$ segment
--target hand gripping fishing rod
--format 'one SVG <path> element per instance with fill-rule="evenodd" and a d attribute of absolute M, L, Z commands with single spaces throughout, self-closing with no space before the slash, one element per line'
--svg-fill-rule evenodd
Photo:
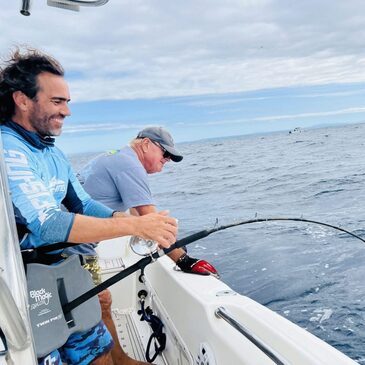
<path fill-rule="evenodd" d="M 150 255 L 143 258 L 134 264 L 86 292 L 63 306 L 64 314 L 69 312 L 84 302 L 121 280 L 130 275 L 138 270 L 143 270 L 147 265 L 175 249 L 182 247 L 206 237 L 215 232 L 238 226 L 262 222 L 279 221 L 294 221 L 310 223 L 325 226 L 348 234 L 360 240 L 365 243 L 365 239 L 343 228 L 322 222 L 300 218 L 295 218 L 278 217 L 274 218 L 258 218 L 241 221 L 200 231 L 183 238 L 177 241 L 168 248 L 158 250 Z"/>

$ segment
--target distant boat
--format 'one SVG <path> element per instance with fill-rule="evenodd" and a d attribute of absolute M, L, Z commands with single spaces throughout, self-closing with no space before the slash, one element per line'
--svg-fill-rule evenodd
<path fill-rule="evenodd" d="M 288 134 L 300 133 L 302 132 L 302 128 L 298 127 L 294 128 L 294 129 L 289 131 Z"/>

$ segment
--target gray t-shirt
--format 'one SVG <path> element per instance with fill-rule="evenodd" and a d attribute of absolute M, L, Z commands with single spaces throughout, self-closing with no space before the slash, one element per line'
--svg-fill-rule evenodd
<path fill-rule="evenodd" d="M 88 163 L 80 172 L 78 177 L 87 193 L 94 199 L 117 211 L 125 211 L 132 207 L 154 204 L 148 182 L 148 175 L 133 149 L 127 146 L 119 150 L 110 151 L 98 156 Z"/>
<path fill-rule="evenodd" d="M 132 148 L 127 146 L 119 150 L 109 151 L 98 156 L 92 160 L 81 170 L 77 176 L 86 192 L 95 200 L 100 202 L 112 209 L 116 211 L 125 211 L 130 208 L 145 205 L 154 205 L 154 203 L 148 182 L 148 176 L 146 171 Z M 94 244 L 84 244 L 68 248 L 64 250 L 65 254 L 95 255 Z"/>

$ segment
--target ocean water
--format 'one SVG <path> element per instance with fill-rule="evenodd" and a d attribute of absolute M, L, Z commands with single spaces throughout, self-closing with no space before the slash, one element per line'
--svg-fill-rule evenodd
<path fill-rule="evenodd" d="M 150 182 L 157 206 L 161 209 L 169 209 L 172 215 L 179 219 L 179 237 L 219 224 L 225 224 L 254 218 L 293 217 L 320 221 L 345 228 L 365 238 L 365 123 L 342 127 L 302 130 L 289 134 L 285 132 L 273 134 L 235 137 L 180 144 L 178 148 L 185 154 L 182 163 L 169 163 L 162 173 L 151 175 Z M 189 245 L 188 249 L 191 256 L 204 258 L 216 266 L 225 282 L 238 292 L 263 304 L 334 346 L 361 364 L 365 364 L 365 243 L 346 234 L 322 226 L 298 222 L 272 222 L 246 225 L 222 231 Z M 76 171 L 96 154 L 71 155 L 70 157 Z"/>

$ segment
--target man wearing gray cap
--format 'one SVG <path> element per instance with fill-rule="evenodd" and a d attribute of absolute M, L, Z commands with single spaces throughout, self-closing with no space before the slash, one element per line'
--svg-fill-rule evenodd
<path fill-rule="evenodd" d="M 86 191 L 94 199 L 104 204 L 114 210 L 123 212 L 129 209 L 133 215 L 143 215 L 153 212 L 157 212 L 148 183 L 148 174 L 162 171 L 165 164 L 171 160 L 179 163 L 183 158 L 182 154 L 176 150 L 172 136 L 168 131 L 161 127 L 147 127 L 138 133 L 137 137 L 131 141 L 130 146 L 126 146 L 119 150 L 113 150 L 98 156 L 87 164 L 79 173 L 78 177 Z M 205 261 L 191 258 L 181 249 L 176 249 L 169 254 L 170 258 L 174 260 L 179 268 L 186 272 L 207 275 L 212 274 L 218 274 L 214 267 Z"/>
<path fill-rule="evenodd" d="M 170 157 L 171 160 L 175 162 L 179 162 L 184 158 L 174 147 L 174 142 L 169 132 L 161 127 L 148 127 L 139 132 L 136 139 L 140 139 L 147 138 L 151 141 L 157 143 L 164 148 L 163 152 L 166 157 Z"/>
<path fill-rule="evenodd" d="M 157 212 L 148 183 L 148 174 L 162 171 L 165 164 L 171 160 L 179 163 L 183 158 L 182 154 L 176 150 L 173 139 L 169 132 L 161 127 L 148 127 L 139 132 L 136 138 L 131 141 L 130 145 L 117 150 L 110 151 L 96 157 L 83 168 L 78 175 L 80 182 L 93 199 L 102 203 L 114 210 L 123 212 L 129 209 L 132 215 L 141 215 Z M 208 262 L 188 256 L 183 249 L 175 249 L 168 255 L 183 272 L 205 275 L 218 275 L 216 269 Z M 104 306 L 101 298 L 103 314 L 103 320 L 113 336 L 116 345 L 112 351 L 114 361 L 120 363 L 124 355 L 118 345 L 118 339 L 114 337 L 113 324 L 111 319 L 110 304 Z M 84 255 L 95 255 L 91 245 L 83 245 Z M 80 245 L 77 249 L 80 254 Z"/>

